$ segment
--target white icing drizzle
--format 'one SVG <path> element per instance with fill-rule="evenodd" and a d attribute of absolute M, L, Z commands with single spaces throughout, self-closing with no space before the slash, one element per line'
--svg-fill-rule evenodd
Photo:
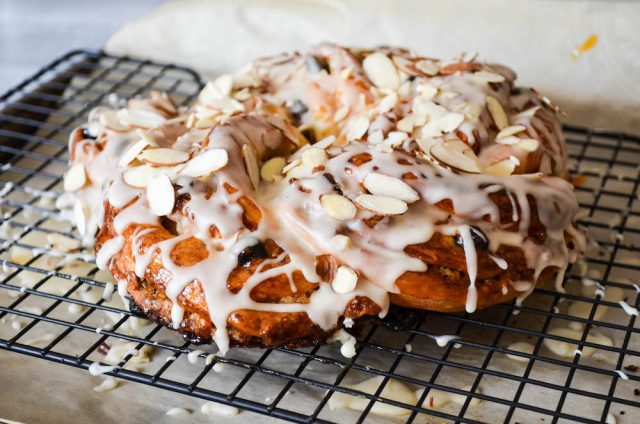
<path fill-rule="evenodd" d="M 624 380 L 629 380 L 628 374 L 627 376 L 622 370 L 615 370 L 615 373 L 619 375 L 618 376 Z"/>
<path fill-rule="evenodd" d="M 102 365 L 98 362 L 93 362 L 89 367 L 88 369 L 89 373 L 93 376 L 95 376 L 111 372 L 118 368 L 117 366 L 106 365 Z"/>
<path fill-rule="evenodd" d="M 166 295 L 173 302 L 171 313 L 172 327 L 179 328 L 185 314 L 177 299 L 187 285 L 197 280 L 202 285 L 212 324 L 218 329 L 213 336 L 222 354 L 228 349 L 227 318 L 236 310 L 303 312 L 325 331 L 334 330 L 348 303 L 357 295 L 370 298 L 386 313 L 389 293 L 400 292 L 395 282 L 406 272 L 426 272 L 427 264 L 403 252 L 407 246 L 428 242 L 436 232 L 461 238 L 469 281 L 465 309 L 472 313 L 477 307 L 478 254 L 472 232 L 477 226 L 488 246 L 488 255 L 499 268 L 507 270 L 507 262 L 495 254 L 501 245 L 522 247 L 529 268 L 535 270 L 532 281 L 513 283 L 525 290 L 518 302 L 532 291 L 541 272 L 551 266 L 559 269 L 556 285 L 560 291 L 565 268 L 585 246 L 582 234 L 571 224 L 578 207 L 571 185 L 560 178 L 539 173 L 504 176 L 455 172 L 436 160 L 425 147 L 443 144 L 464 136 L 470 146 L 480 146 L 476 165 L 484 168 L 499 160 L 514 157 L 526 173 L 531 159 L 523 149 L 498 143 L 490 114 L 484 110 L 488 95 L 500 100 L 510 124 L 525 126 L 521 136 L 541 141 L 537 155 L 546 159 L 545 174 L 560 175 L 565 167 L 566 151 L 558 122 L 549 110 L 536 106 L 525 109 L 510 94 L 510 85 L 515 77 L 510 70 L 495 65 L 485 68 L 507 82 L 492 87 L 469 72 L 405 80 L 395 91 L 397 103 L 379 114 L 382 102 L 389 102 L 386 91 L 369 86 L 360 62 L 345 50 L 323 44 L 312 53 L 329 55 L 332 73 L 306 71 L 304 64 L 312 55 L 292 56 L 279 62 L 265 59 L 233 77 L 231 89 L 220 80 L 206 86 L 194 107 L 178 111 L 191 130 L 177 138 L 160 138 L 153 143 L 189 153 L 190 157 L 215 149 L 225 150 L 228 159 L 224 168 L 214 174 L 194 177 L 179 174 L 184 164 L 161 168 L 172 180 L 179 196 L 189 196 L 182 206 L 166 217 L 175 222 L 180 235 L 146 247 L 145 240 L 160 226 L 160 218 L 152 213 L 145 189 L 131 187 L 122 177 L 129 168 L 149 166 L 137 163 L 115 165 L 126 150 L 140 139 L 140 132 L 105 126 L 110 109 L 99 108 L 90 113 L 88 129 L 99 140 L 70 140 L 70 147 L 75 153 L 73 163 L 83 163 L 90 183 L 74 193 L 83 219 L 84 238 L 92 238 L 104 219 L 103 199 L 119 210 L 112 223 L 117 235 L 103 244 L 96 260 L 101 269 L 123 247 L 125 230 L 133 224 L 137 227 L 131 239 L 136 277 L 143 278 L 152 260 L 159 258 L 168 276 Z M 286 138 L 300 141 L 292 125 L 279 117 L 286 104 L 297 101 L 316 107 L 324 103 L 329 94 L 350 112 L 339 124 L 333 121 L 333 112 L 326 121 L 302 112 L 300 128 L 313 124 L 317 133 L 337 136 L 327 142 L 320 169 L 303 167 L 307 144 L 289 157 L 288 162 L 301 161 L 284 178 L 271 182 L 252 179 L 245 165 L 244 144 L 252 146 L 259 163 Z M 403 214 L 384 217 L 371 228 L 365 223 L 376 214 L 361 208 L 345 221 L 329 216 L 319 199 L 324 195 L 338 193 L 353 201 L 365 192 L 362 183 L 366 175 L 377 173 L 403 181 L 416 196 Z M 252 300 L 250 291 L 268 278 L 286 274 L 294 292 L 293 271 L 300 271 L 308 281 L 320 283 L 306 303 L 263 303 Z M 238 264 L 238 255 L 246 248 L 270 238 L 285 251 L 279 258 L 265 260 L 236 293 L 229 292 L 225 283 Z M 329 254 L 358 273 L 358 282 L 352 293 L 339 294 L 315 270 L 318 256 Z M 193 236 L 204 242 L 209 257 L 191 266 L 178 266 L 170 257 L 175 245 Z M 395 123 L 412 116 L 424 122 L 400 137 L 403 142 L 394 148 L 389 144 Z M 490 195 L 504 191 L 511 205 L 511 219 L 519 224 L 515 230 L 501 222 L 500 209 Z M 248 229 L 243 219 L 242 198 L 252 200 L 262 215 L 257 228 Z M 546 231 L 544 240 L 536 243 L 529 235 L 532 217 L 530 199 L 535 201 L 538 219 Z M 428 133 L 438 118 L 462 119 L 456 132 Z M 383 143 L 348 140 L 364 119 L 368 125 L 355 137 L 361 139 L 376 128 L 383 132 Z M 348 236 L 349 244 L 338 249 L 333 241 L 336 235 Z M 452 203 L 453 214 L 435 205 L 444 201 Z M 368 157 L 366 162 L 355 166 L 353 158 Z M 125 281 L 118 283 L 118 293 L 126 292 Z M 522 104 L 535 100 L 528 91 Z M 267 270 L 288 257 L 289 262 Z M 144 136 L 171 124 L 164 123 Z M 219 234 L 212 238 L 212 224 Z M 364 91 L 354 80 L 368 87 Z M 347 68 L 351 77 L 342 77 Z"/>
<path fill-rule="evenodd" d="M 125 240 L 123 236 L 118 236 L 113 238 L 106 241 L 101 247 L 96 256 L 96 264 L 99 269 L 105 269 L 109 260 L 117 253 L 121 250 L 124 245 Z"/>
<path fill-rule="evenodd" d="M 434 339 L 439 347 L 444 347 L 452 341 L 455 340 L 459 339 L 459 337 L 455 335 L 442 335 L 438 336 L 429 336 Z"/>
<path fill-rule="evenodd" d="M 638 309 L 634 307 L 629 305 L 626 301 L 622 300 L 621 300 L 617 303 L 623 308 L 624 312 L 631 316 L 638 316 L 639 311 L 638 310 Z"/>

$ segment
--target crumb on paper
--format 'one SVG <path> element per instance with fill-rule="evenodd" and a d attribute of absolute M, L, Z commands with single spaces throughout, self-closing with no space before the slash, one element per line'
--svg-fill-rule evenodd
<path fill-rule="evenodd" d="M 594 48 L 598 42 L 598 36 L 595 34 L 591 34 L 584 42 L 574 49 L 572 50 L 571 55 L 571 59 L 576 62 L 580 56 Z"/>

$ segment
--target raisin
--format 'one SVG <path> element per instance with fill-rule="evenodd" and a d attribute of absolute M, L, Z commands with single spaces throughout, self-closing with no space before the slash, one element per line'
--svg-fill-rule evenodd
<path fill-rule="evenodd" d="M 475 226 L 470 226 L 470 233 L 476 250 L 481 251 L 487 251 L 489 246 L 488 239 L 487 237 L 481 229 Z M 464 248 L 463 238 L 458 233 L 455 238 L 455 242 L 459 247 Z"/>
<path fill-rule="evenodd" d="M 251 262 L 256 259 L 263 259 L 268 257 L 268 253 L 264 244 L 261 242 L 256 245 L 250 246 L 242 250 L 238 256 L 238 265 L 241 266 L 246 267 L 250 266 Z"/>

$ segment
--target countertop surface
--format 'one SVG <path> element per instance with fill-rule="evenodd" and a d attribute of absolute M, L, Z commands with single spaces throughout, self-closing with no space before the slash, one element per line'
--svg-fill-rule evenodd
<path fill-rule="evenodd" d="M 138 18 L 159 6 L 165 0 L 141 0 L 131 1 L 121 0 L 101 1 L 71 0 L 59 1 L 37 0 L 0 0 L 0 94 L 14 86 L 52 60 L 70 50 L 80 48 L 100 49 L 114 32 L 118 30 L 125 22 Z"/>

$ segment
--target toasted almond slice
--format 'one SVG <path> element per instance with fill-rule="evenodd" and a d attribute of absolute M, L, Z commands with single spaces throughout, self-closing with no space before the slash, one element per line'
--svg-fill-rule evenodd
<path fill-rule="evenodd" d="M 337 270 L 331 284 L 333 289 L 337 293 L 342 294 L 346 294 L 350 293 L 354 291 L 356 287 L 358 279 L 358 274 L 354 270 L 347 266 L 340 266 Z"/>
<path fill-rule="evenodd" d="M 118 165 L 124 167 L 130 164 L 146 147 L 150 146 L 150 143 L 145 139 L 140 139 L 129 147 L 123 154 L 120 158 Z"/>
<path fill-rule="evenodd" d="M 304 164 L 312 168 L 316 168 L 318 166 L 322 165 L 326 162 L 328 158 L 325 150 L 315 147 L 312 147 L 305 149 L 301 156 L 303 164 Z"/>
<path fill-rule="evenodd" d="M 472 149 L 465 143 L 460 140 L 454 139 L 445 142 L 432 145 L 430 149 L 430 154 L 440 162 L 453 168 L 470 173 L 480 173 L 482 170 L 482 166 Z"/>
<path fill-rule="evenodd" d="M 122 122 L 119 118 L 117 112 L 114 110 L 109 109 L 105 109 L 100 112 L 99 118 L 99 122 L 108 129 L 113 131 L 120 132 L 125 132 L 129 131 L 130 127 Z"/>
<path fill-rule="evenodd" d="M 438 74 L 439 70 L 439 65 L 437 61 L 429 60 L 421 60 L 415 63 L 416 68 L 421 71 L 430 76 L 434 76 Z"/>
<path fill-rule="evenodd" d="M 346 135 L 347 141 L 356 140 L 362 138 L 366 133 L 368 129 L 370 124 L 369 119 L 365 116 L 359 116 L 350 121 L 347 126 L 346 130 Z"/>
<path fill-rule="evenodd" d="M 512 160 L 508 159 L 504 159 L 497 162 L 485 168 L 485 173 L 490 175 L 497 176 L 507 176 L 512 175 L 516 167 L 516 165 Z"/>
<path fill-rule="evenodd" d="M 296 167 L 297 167 L 302 164 L 302 163 L 301 159 L 297 158 L 293 160 L 290 163 L 283 167 L 282 171 L 282 174 L 286 174 L 291 170 Z"/>
<path fill-rule="evenodd" d="M 408 208 L 407 203 L 401 200 L 392 197 L 367 194 L 361 194 L 355 200 L 356 204 L 364 209 L 368 210 L 379 215 L 399 215 L 405 213 Z"/>
<path fill-rule="evenodd" d="M 512 126 L 508 126 L 503 129 L 497 134 L 497 138 L 505 138 L 526 130 L 526 127 L 522 125 L 514 125 Z"/>
<path fill-rule="evenodd" d="M 284 167 L 286 163 L 285 159 L 281 157 L 274 157 L 265 162 L 262 167 L 260 171 L 260 175 L 262 179 L 268 182 L 275 182 L 279 181 L 283 178 L 281 174 Z"/>
<path fill-rule="evenodd" d="M 170 214 L 173 210 L 175 202 L 175 191 L 170 179 L 166 174 L 162 173 L 150 179 L 146 188 L 147 198 L 152 212 L 158 216 L 165 216 Z"/>
<path fill-rule="evenodd" d="M 380 102 L 378 108 L 379 113 L 383 114 L 387 112 L 395 107 L 398 101 L 398 97 L 397 93 L 393 92 L 392 93 L 384 97 Z"/>
<path fill-rule="evenodd" d="M 247 171 L 253 188 L 256 191 L 260 183 L 260 170 L 256 153 L 254 148 L 249 144 L 244 144 L 242 147 L 242 153 Z"/>
<path fill-rule="evenodd" d="M 418 93 L 419 93 L 421 98 L 428 100 L 432 99 L 436 96 L 438 92 L 438 88 L 437 88 L 430 84 L 423 81 L 423 82 L 417 84 L 416 89 Z"/>
<path fill-rule="evenodd" d="M 287 179 L 299 179 L 311 177 L 313 173 L 313 168 L 301 162 L 298 166 L 293 167 L 288 171 L 286 175 Z"/>
<path fill-rule="evenodd" d="M 233 76 L 230 74 L 223 74 L 214 80 L 214 84 L 218 90 L 221 95 L 226 97 L 230 95 L 233 87 Z"/>
<path fill-rule="evenodd" d="M 138 109 L 126 108 L 120 110 L 117 112 L 118 118 L 123 124 L 133 127 L 150 128 L 154 128 L 163 124 L 166 120 L 163 116 L 158 113 L 143 109 Z"/>
<path fill-rule="evenodd" d="M 397 178 L 374 172 L 370 172 L 365 177 L 363 181 L 364 186 L 371 194 L 392 197 L 408 203 L 412 203 L 416 201 L 420 198 L 416 191 L 403 181 Z"/>
<path fill-rule="evenodd" d="M 349 113 L 349 108 L 345 106 L 344 106 L 339 109 L 336 112 L 334 116 L 334 121 L 338 122 L 344 120 L 342 119 L 346 118 Z"/>
<path fill-rule="evenodd" d="M 521 139 L 517 145 L 520 148 L 528 152 L 532 152 L 536 151 L 539 147 L 540 143 L 537 139 L 526 138 L 528 139 Z"/>
<path fill-rule="evenodd" d="M 79 200 L 77 200 L 74 206 L 73 211 L 74 220 L 79 233 L 84 236 L 87 228 L 88 212 L 87 208 L 83 202 Z"/>
<path fill-rule="evenodd" d="M 507 116 L 502 105 L 499 100 L 492 96 L 486 96 L 486 104 L 489 112 L 496 126 L 501 130 L 509 126 L 509 121 Z"/>
<path fill-rule="evenodd" d="M 341 251 L 346 250 L 350 248 L 352 244 L 352 242 L 351 238 L 345 235 L 339 234 L 337 234 L 337 235 L 333 237 L 331 241 L 331 245 L 336 249 Z"/>
<path fill-rule="evenodd" d="M 408 115 L 400 120 L 401 121 L 398 121 L 396 126 L 398 130 L 408 133 L 412 132 L 415 125 L 415 121 L 413 116 L 412 115 Z"/>
<path fill-rule="evenodd" d="M 161 92 L 153 90 L 150 93 L 151 99 L 155 106 L 162 110 L 171 114 L 176 114 L 177 110 L 173 102 L 166 92 Z"/>
<path fill-rule="evenodd" d="M 335 142 L 336 138 L 334 135 L 331 135 L 313 144 L 313 147 L 321 149 L 326 149 L 332 145 Z"/>
<path fill-rule="evenodd" d="M 384 138 L 384 134 L 382 130 L 378 129 L 369 134 L 368 141 L 371 144 L 379 144 L 383 142 Z"/>
<path fill-rule="evenodd" d="M 449 113 L 438 119 L 433 120 L 427 123 L 422 129 L 422 136 L 429 137 L 437 137 L 445 133 L 449 133 L 455 130 L 464 120 L 464 115 L 457 113 Z"/>
<path fill-rule="evenodd" d="M 338 194 L 325 194 L 320 197 L 321 204 L 330 216 L 338 220 L 347 220 L 353 218 L 356 214 L 357 211 L 355 205 L 347 198 Z"/>
<path fill-rule="evenodd" d="M 392 131 L 387 134 L 387 138 L 383 141 L 392 147 L 396 147 L 399 146 L 402 142 L 408 138 L 408 134 L 402 131 Z"/>
<path fill-rule="evenodd" d="M 81 241 L 55 233 L 48 233 L 47 236 L 47 241 L 55 248 L 65 252 L 72 252 L 78 250 L 81 246 Z"/>
<path fill-rule="evenodd" d="M 183 151 L 167 148 L 151 148 L 142 151 L 137 157 L 140 161 L 155 166 L 171 166 L 186 162 L 189 158 L 189 154 Z"/>
<path fill-rule="evenodd" d="M 505 81 L 505 77 L 502 75 L 497 73 L 481 70 L 471 74 L 473 78 L 478 80 L 482 82 L 491 83 L 500 83 Z"/>
<path fill-rule="evenodd" d="M 180 172 L 181 175 L 192 177 L 199 177 L 208 175 L 226 166 L 228 162 L 228 155 L 226 150 L 218 148 L 214 148 L 203 152 L 194 157 L 186 163 L 185 167 Z"/>
<path fill-rule="evenodd" d="M 500 138 L 496 138 L 496 143 L 506 145 L 513 145 L 517 144 L 522 140 L 518 137 L 513 135 L 509 136 L 508 136 Z"/>
<path fill-rule="evenodd" d="M 400 85 L 400 80 L 397 69 L 392 60 L 387 55 L 377 52 L 367 56 L 364 60 L 362 64 L 364 72 L 374 85 L 382 89 L 395 89 Z"/>
<path fill-rule="evenodd" d="M 70 167 L 64 176 L 63 187 L 66 192 L 73 192 L 78 190 L 85 186 L 87 182 L 87 177 L 85 169 L 83 165 L 78 162 Z"/>
<path fill-rule="evenodd" d="M 138 166 L 132 167 L 125 170 L 122 176 L 124 182 L 128 185 L 135 188 L 145 188 L 150 180 L 157 175 L 162 172 L 160 169 L 146 164 Z"/>

